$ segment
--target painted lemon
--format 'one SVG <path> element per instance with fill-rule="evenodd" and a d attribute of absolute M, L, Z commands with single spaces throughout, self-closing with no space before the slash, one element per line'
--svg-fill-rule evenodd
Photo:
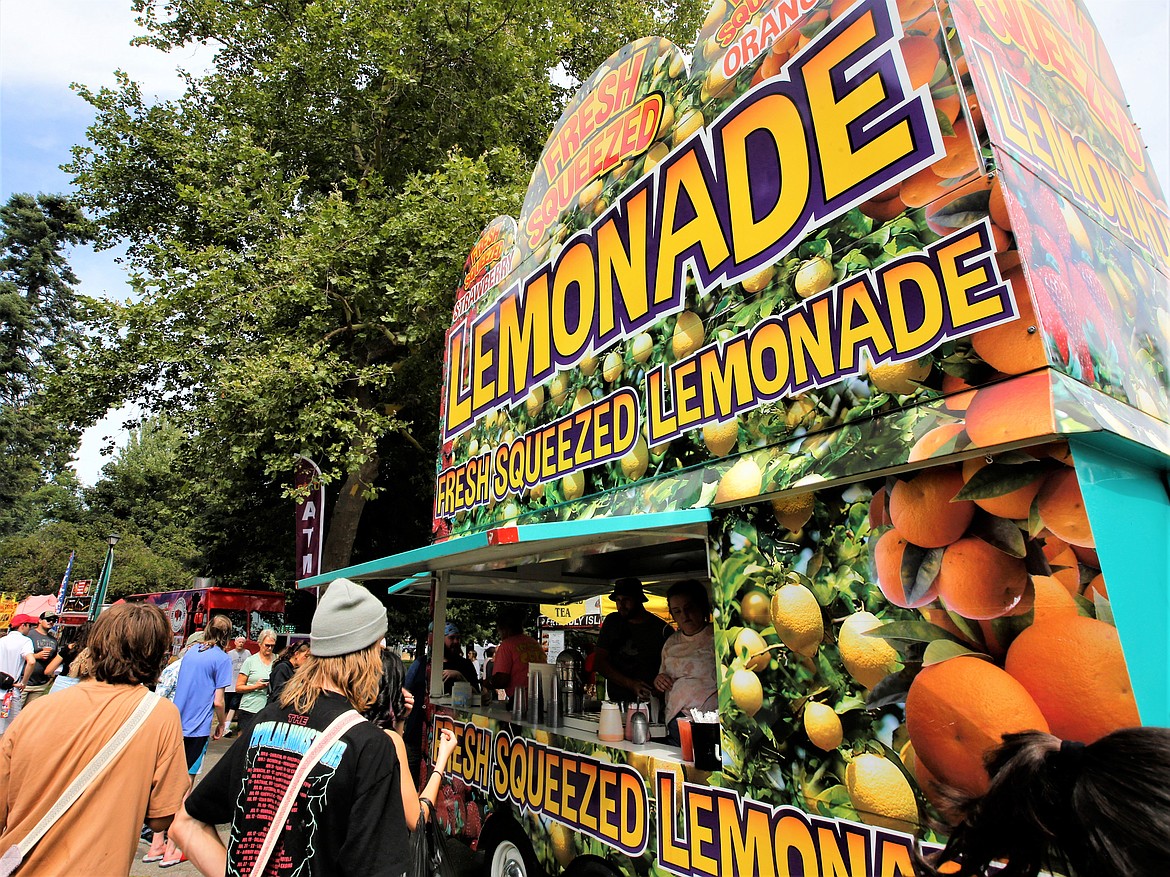
<path fill-rule="evenodd" d="M 854 758 L 846 768 L 845 785 L 854 808 L 865 823 L 907 833 L 914 833 L 918 824 L 918 811 L 914 792 L 902 771 L 891 761 L 875 754 L 865 753 Z"/>
<path fill-rule="evenodd" d="M 573 831 L 559 822 L 551 821 L 548 827 L 550 842 L 554 857 L 561 867 L 568 867 L 576 855 L 573 842 Z"/>
<path fill-rule="evenodd" d="M 695 351 L 704 343 L 704 328 L 702 320 L 698 315 L 690 311 L 684 311 L 679 314 L 676 322 L 672 339 L 672 349 L 676 359 L 680 359 Z"/>
<path fill-rule="evenodd" d="M 669 146 L 664 142 L 657 142 L 650 147 L 646 154 L 644 165 L 644 172 L 648 172 L 665 158 L 669 152 Z"/>
<path fill-rule="evenodd" d="M 715 503 L 733 502 L 756 497 L 760 493 L 763 474 L 758 464 L 750 457 L 742 457 L 721 478 L 714 498 Z"/>
<path fill-rule="evenodd" d="M 794 652 L 809 657 L 815 654 L 824 636 L 824 629 L 821 608 L 811 590 L 803 584 L 791 583 L 783 586 L 773 595 L 771 603 L 771 618 L 778 634 L 786 646 Z"/>
<path fill-rule="evenodd" d="M 679 119 L 672 136 L 673 145 L 677 145 L 681 143 L 704 125 L 705 119 L 702 112 L 696 109 L 692 109 L 686 113 Z"/>
<path fill-rule="evenodd" d="M 613 383 L 622 375 L 623 365 L 621 354 L 617 350 L 612 350 L 606 356 L 602 368 L 602 374 L 604 379 L 608 382 Z"/>
<path fill-rule="evenodd" d="M 567 500 L 574 500 L 579 498 L 583 495 L 584 489 L 584 472 L 574 472 L 562 477 L 561 482 L 562 492 Z"/>
<path fill-rule="evenodd" d="M 900 395 L 909 395 L 917 391 L 930 373 L 932 366 L 930 358 L 924 358 L 905 362 L 891 363 L 870 368 L 868 374 L 870 381 L 879 391 Z"/>
<path fill-rule="evenodd" d="M 649 460 L 649 453 L 645 438 L 640 435 L 633 446 L 620 460 L 622 470 L 626 477 L 632 480 L 636 480 L 642 477 L 647 471 Z"/>
<path fill-rule="evenodd" d="M 770 601 L 766 593 L 761 590 L 753 590 L 745 594 L 740 604 L 740 614 L 744 621 L 750 624 L 761 626 L 766 626 L 771 623 L 770 606 Z"/>
<path fill-rule="evenodd" d="M 634 337 L 631 343 L 631 354 L 634 360 L 639 363 L 644 363 L 649 359 L 653 346 L 653 340 L 648 333 L 643 332 Z"/>
<path fill-rule="evenodd" d="M 868 635 L 869 631 L 881 625 L 881 620 L 869 612 L 860 612 L 849 616 L 842 624 L 838 636 L 838 648 L 847 671 L 865 688 L 872 689 L 886 676 L 898 670 L 901 666 L 897 652 L 883 638 Z"/>
<path fill-rule="evenodd" d="M 768 286 L 772 281 L 775 275 L 776 269 L 774 264 L 768 265 L 754 273 L 742 279 L 740 282 L 744 290 L 750 293 L 758 293 Z"/>
<path fill-rule="evenodd" d="M 544 403 L 545 397 L 545 392 L 543 386 L 537 386 L 532 388 L 525 402 L 526 411 L 530 417 L 535 418 L 538 414 Z"/>
<path fill-rule="evenodd" d="M 771 658 L 766 642 L 761 635 L 751 628 L 743 628 L 737 636 L 734 643 L 734 652 L 737 657 L 746 654 L 745 666 L 750 670 L 761 671 L 767 668 Z"/>
<path fill-rule="evenodd" d="M 708 423 L 703 426 L 702 435 L 707 448 L 711 454 L 718 457 L 725 456 L 738 445 L 738 432 L 739 422 L 737 417 L 725 421 Z"/>
<path fill-rule="evenodd" d="M 799 530 L 810 520 L 814 507 L 815 496 L 812 491 L 795 496 L 783 496 L 772 499 L 771 504 L 777 521 L 787 529 L 794 532 Z"/>
<path fill-rule="evenodd" d="M 566 396 L 569 388 L 569 376 L 564 372 L 557 372 L 549 382 L 549 396 L 553 404 L 559 406 Z"/>
<path fill-rule="evenodd" d="M 813 745 L 825 751 L 832 751 L 839 747 L 843 740 L 843 728 L 839 717 L 835 711 L 826 704 L 811 701 L 806 704 L 803 714 L 803 723 L 806 734 Z"/>
<path fill-rule="evenodd" d="M 740 669 L 733 672 L 730 682 L 730 691 L 733 702 L 748 716 L 753 716 L 762 708 L 763 698 L 763 688 L 760 680 L 756 673 L 748 669 Z"/>
<path fill-rule="evenodd" d="M 796 292 L 802 298 L 808 298 L 827 289 L 833 283 L 834 275 L 832 264 L 824 256 L 816 256 L 804 262 L 797 271 L 794 282 Z"/>

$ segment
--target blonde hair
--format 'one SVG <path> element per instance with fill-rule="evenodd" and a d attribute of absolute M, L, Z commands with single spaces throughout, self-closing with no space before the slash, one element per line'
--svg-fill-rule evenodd
<path fill-rule="evenodd" d="M 360 651 L 338 656 L 323 657 L 310 654 L 285 686 L 279 700 L 282 707 L 291 707 L 301 714 L 308 713 L 312 709 L 321 693 L 328 688 L 340 691 L 358 712 L 364 712 L 377 698 L 382 671 L 381 644 L 375 643 Z"/>
<path fill-rule="evenodd" d="M 94 661 L 90 648 L 86 647 L 79 652 L 77 656 L 73 661 L 70 670 L 70 674 L 80 680 L 92 679 L 94 675 Z"/>

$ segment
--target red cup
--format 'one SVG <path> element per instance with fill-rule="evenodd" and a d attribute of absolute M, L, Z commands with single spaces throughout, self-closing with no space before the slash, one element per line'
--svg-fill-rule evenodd
<path fill-rule="evenodd" d="M 691 723 L 690 719 L 679 716 L 677 720 L 677 724 L 682 753 L 682 759 L 687 762 L 693 762 L 694 758 L 692 734 L 691 733 Z"/>

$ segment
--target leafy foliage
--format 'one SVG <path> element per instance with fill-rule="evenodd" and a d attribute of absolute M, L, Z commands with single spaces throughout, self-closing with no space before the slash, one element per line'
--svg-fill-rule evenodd
<path fill-rule="evenodd" d="M 186 95 L 171 103 L 151 104 L 126 75 L 114 89 L 77 89 L 98 113 L 87 144 L 75 148 L 72 170 L 85 203 L 98 214 L 104 244 L 127 243 L 137 300 L 102 317 L 101 342 L 77 369 L 77 421 L 131 397 L 183 430 L 214 472 L 246 471 L 288 490 L 296 454 L 318 460 L 326 483 L 339 485 L 327 532 L 325 568 L 348 564 L 362 509 L 385 479 L 386 457 L 423 455 L 426 471 L 437 454 L 434 430 L 442 339 L 463 258 L 479 231 L 495 214 L 516 212 L 530 168 L 566 92 L 549 75 L 554 68 L 579 77 L 628 39 L 667 25 L 667 35 L 690 41 L 698 4 L 624 2 L 603 16 L 588 3 L 519 4 L 482 0 L 463 6 L 344 1 L 268 3 L 178 1 L 164 6 L 136 0 L 146 43 L 169 51 L 197 41 L 216 45 L 215 68 L 204 78 L 189 77 Z M 427 479 L 408 498 L 429 507 Z M 426 528 L 400 534 L 411 545 L 425 538 Z"/>
<path fill-rule="evenodd" d="M 85 311 L 85 303 L 73 290 L 78 281 L 65 259 L 65 248 L 88 240 L 92 230 L 78 206 L 64 196 L 15 194 L 0 210 L 0 452 L 6 461 L 0 468 L 0 535 L 26 526 L 18 511 L 19 500 L 65 466 L 76 439 L 43 411 L 46 385 L 67 365 L 69 355 L 81 342 L 78 324 Z"/>

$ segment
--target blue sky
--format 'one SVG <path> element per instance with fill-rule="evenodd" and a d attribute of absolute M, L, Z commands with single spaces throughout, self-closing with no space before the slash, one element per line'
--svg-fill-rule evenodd
<path fill-rule="evenodd" d="M 6 201 L 13 192 L 60 192 L 69 190 L 70 180 L 58 167 L 70 159 L 70 147 L 85 140 L 85 129 L 93 117 L 88 106 L 68 88 L 74 80 L 92 87 L 114 84 L 113 70 L 121 68 L 142 84 L 145 95 L 165 99 L 180 95 L 181 83 L 175 67 L 201 72 L 210 61 L 210 49 L 189 50 L 169 55 L 147 48 L 130 47 L 130 40 L 139 32 L 129 0 L 0 0 L 0 200 Z M 1170 0 L 1087 0 L 1086 4 L 1108 47 L 1164 189 L 1170 189 L 1170 42 Z M 124 299 L 128 292 L 123 272 L 114 261 L 117 253 L 78 248 L 68 256 L 86 294 Z M 121 442 L 120 424 L 125 415 L 113 414 L 86 432 L 76 467 L 83 482 L 92 484 L 109 458 L 98 453 L 107 435 Z"/>

